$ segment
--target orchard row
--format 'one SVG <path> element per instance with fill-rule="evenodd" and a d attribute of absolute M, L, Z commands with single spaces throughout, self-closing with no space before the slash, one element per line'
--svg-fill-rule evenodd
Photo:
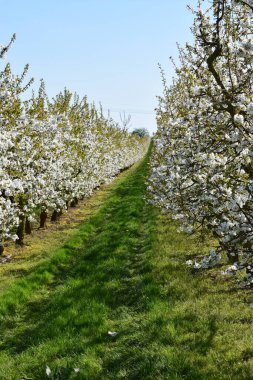
<path fill-rule="evenodd" d="M 80 99 L 77 95 L 73 95 L 66 89 L 51 100 L 47 98 L 43 81 L 37 95 L 26 101 L 21 101 L 21 94 L 30 84 L 23 86 L 23 82 L 27 71 L 27 66 L 20 78 L 13 75 L 8 63 L 0 74 L 0 229 L 0 249 L 2 253 L 4 242 L 10 238 L 22 245 L 25 232 L 29 233 L 33 225 L 43 228 L 48 216 L 53 220 L 57 220 L 62 212 L 77 203 L 79 199 L 90 196 L 94 190 L 103 183 L 107 183 L 122 170 L 130 166 L 142 157 L 148 147 L 148 139 L 129 134 L 126 129 L 122 128 L 108 116 L 104 116 L 102 108 L 98 109 L 87 102 L 87 98 Z M 0 46 L 0 59 L 6 53 L 10 46 Z"/>
<path fill-rule="evenodd" d="M 220 245 L 200 262 L 191 263 L 196 268 L 211 267 L 219 261 L 221 251 L 226 252 L 233 266 L 227 272 L 246 267 L 246 283 L 252 283 L 253 259 L 253 168 L 252 164 L 253 150 L 253 0 L 214 0 L 210 2 L 200 0 L 196 9 L 189 8 L 194 16 L 194 22 L 192 26 L 193 42 L 179 49 L 180 64 L 174 64 L 176 75 L 171 86 L 167 86 L 163 71 L 164 94 L 160 99 L 159 106 L 157 110 L 158 130 L 155 141 L 149 189 L 154 203 L 169 211 L 175 219 L 180 220 L 182 226 L 187 233 L 200 232 L 203 237 L 213 235 Z"/>

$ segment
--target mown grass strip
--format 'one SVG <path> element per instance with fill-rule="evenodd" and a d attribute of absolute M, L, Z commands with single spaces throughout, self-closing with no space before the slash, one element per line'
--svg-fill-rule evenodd
<path fill-rule="evenodd" d="M 253 366 L 252 333 L 252 310 L 249 306 L 251 294 L 241 291 L 231 291 L 229 283 L 220 279 L 214 271 L 192 273 L 184 264 L 186 259 L 206 250 L 193 239 L 177 231 L 177 225 L 145 202 L 145 181 L 148 169 L 148 156 L 139 167 L 129 173 L 112 192 L 110 197 L 91 219 L 81 226 L 78 233 L 52 255 L 50 259 L 32 270 L 24 279 L 17 281 L 4 297 L 0 299 L 2 314 L 0 330 L 0 379 L 13 380 L 29 377 L 38 380 L 48 379 L 45 372 L 46 364 L 53 370 L 51 378 L 62 379 L 113 380 L 118 379 L 140 380 L 191 379 L 215 379 L 220 380 L 251 379 Z M 108 331 L 118 332 L 115 337 L 108 335 Z M 74 368 L 81 370 L 75 373 Z"/>
<path fill-rule="evenodd" d="M 56 341 L 64 341 L 64 347 L 69 346 L 69 339 L 73 343 L 69 335 L 61 337 L 64 326 L 71 331 L 84 323 L 84 328 L 93 331 L 93 325 L 100 325 L 101 316 L 109 307 L 105 305 L 111 298 L 111 291 L 116 288 L 122 277 L 127 276 L 125 287 L 130 290 L 128 281 L 129 271 L 127 264 L 132 248 L 135 252 L 140 243 L 138 229 L 140 222 L 138 218 L 141 214 L 144 201 L 140 196 L 135 203 L 136 193 L 143 192 L 144 186 L 142 167 L 114 191 L 110 201 L 106 202 L 104 207 L 88 222 L 81 226 L 79 232 L 72 237 L 63 247 L 59 249 L 47 260 L 34 269 L 20 280 L 11 285 L 0 301 L 2 320 L 1 328 L 2 334 L 2 351 L 0 369 L 6 379 L 23 374 L 30 376 L 36 374 L 35 366 L 38 370 L 37 378 L 42 378 L 46 362 L 52 365 L 52 359 L 49 355 L 50 349 L 46 346 L 43 350 L 34 343 L 48 341 L 49 346 L 56 352 L 58 345 Z M 36 334 L 32 333 L 32 326 L 41 324 L 45 327 L 38 329 L 46 334 L 43 338 L 36 328 Z M 142 178 L 142 189 L 136 182 L 135 191 L 132 194 L 132 186 L 138 176 Z M 105 328 L 102 323 L 96 334 L 101 330 L 108 341 L 107 332 L 109 325 Z M 79 308 L 84 308 L 88 314 L 80 317 Z M 40 308 L 44 303 L 49 304 L 45 311 Z M 9 356 L 6 370 L 6 354 Z M 131 181 L 128 190 L 126 181 Z M 70 351 L 76 351 L 75 344 Z M 38 355 L 41 349 L 43 353 L 42 357 Z M 82 318 L 79 322 L 74 319 L 73 314 L 77 319 Z M 20 339 L 17 335 L 17 331 L 21 333 Z M 14 358 L 15 366 L 12 367 Z M 112 299 L 115 303 L 115 295 Z M 79 298 L 84 291 L 83 297 Z M 66 310 L 66 302 L 68 306 Z"/>
<path fill-rule="evenodd" d="M 41 263 L 56 253 L 57 248 L 62 247 L 66 241 L 79 234 L 80 226 L 99 210 L 110 196 L 114 188 L 131 172 L 136 169 L 135 168 L 138 163 L 122 173 L 109 184 L 103 185 L 89 198 L 79 201 L 78 207 L 72 208 L 62 215 L 59 222 L 55 223 L 48 221 L 46 229 L 38 230 L 33 231 L 32 235 L 27 235 L 25 241 L 25 245 L 21 247 L 17 247 L 14 243 L 10 243 L 5 250 L 5 254 L 11 254 L 13 258 L 10 265 L 0 265 L 0 295 L 6 292 L 6 288 L 17 279 L 25 276 Z"/>

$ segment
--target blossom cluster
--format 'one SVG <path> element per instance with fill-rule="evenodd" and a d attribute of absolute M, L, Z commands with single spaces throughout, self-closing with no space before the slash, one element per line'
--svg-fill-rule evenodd
<path fill-rule="evenodd" d="M 194 22 L 192 28 L 193 42 L 179 49 L 180 65 L 175 65 L 176 73 L 172 85 L 168 87 L 163 74 L 164 94 L 159 99 L 159 105 L 157 109 L 158 131 L 155 137 L 149 184 L 149 190 L 152 196 L 152 201 L 171 213 L 174 218 L 181 221 L 183 228 L 190 233 L 197 231 L 206 236 L 212 234 L 219 242 L 218 251 L 224 250 L 232 263 L 247 259 L 248 266 L 253 260 L 253 177 L 252 161 L 253 151 L 253 17 L 251 1 L 213 0 L 209 8 L 204 1 L 200 0 L 197 9 L 190 8 L 194 15 Z M 206 259 L 203 266 L 207 265 Z"/>
<path fill-rule="evenodd" d="M 52 215 L 52 220 L 56 220 L 62 212 L 82 198 L 90 196 L 94 190 L 103 183 L 107 183 L 122 170 L 130 166 L 141 158 L 146 151 L 149 143 L 148 139 L 129 134 L 126 130 L 122 130 L 118 124 L 112 120 L 110 116 L 105 117 L 102 108 L 98 109 L 93 105 L 89 104 L 86 97 L 80 99 L 75 93 L 74 97 L 66 88 L 52 100 L 47 99 L 43 80 L 37 96 L 33 95 L 30 100 L 21 101 L 20 94 L 23 90 L 22 84 L 27 67 L 21 77 L 13 76 L 9 63 L 0 73 L 0 227 L 0 249 L 2 253 L 4 241 L 9 238 L 22 244 L 25 229 L 30 230 L 31 223 L 38 219 L 40 227 L 44 227 L 46 218 L 48 214 Z M 0 46 L 0 59 L 5 54 L 9 47 Z"/>

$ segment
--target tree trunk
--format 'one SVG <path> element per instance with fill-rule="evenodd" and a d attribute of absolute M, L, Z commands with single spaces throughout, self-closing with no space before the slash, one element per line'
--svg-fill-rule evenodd
<path fill-rule="evenodd" d="M 45 225 L 48 213 L 47 215 L 47 212 L 44 210 L 42 210 L 40 214 L 40 224 L 39 228 L 45 228 Z"/>
<path fill-rule="evenodd" d="M 78 203 L 78 198 L 77 197 L 73 197 L 75 198 L 71 201 L 70 206 L 71 207 L 76 207 L 76 206 Z"/>
<path fill-rule="evenodd" d="M 54 222 L 58 221 L 60 217 L 62 214 L 62 210 L 58 211 L 54 210 L 51 217 L 51 221 Z"/>
<path fill-rule="evenodd" d="M 19 207 L 21 215 L 20 214 L 19 221 L 19 225 L 17 229 L 17 233 L 18 239 L 16 240 L 16 244 L 20 245 L 24 245 L 23 244 L 25 229 L 25 222 L 26 218 L 25 215 L 22 215 L 23 208 L 24 206 L 24 202 L 22 196 L 20 196 L 19 199 Z"/>
<path fill-rule="evenodd" d="M 27 219 L 29 218 L 26 218 L 25 223 L 25 232 L 26 234 L 30 234 L 32 233 L 32 229 L 31 222 Z"/>
<path fill-rule="evenodd" d="M 16 244 L 21 245 L 25 244 L 23 243 L 24 239 L 25 223 L 25 216 L 21 216 L 20 218 L 20 222 L 18 227 L 17 229 L 17 233 L 18 239 L 16 240 Z"/>

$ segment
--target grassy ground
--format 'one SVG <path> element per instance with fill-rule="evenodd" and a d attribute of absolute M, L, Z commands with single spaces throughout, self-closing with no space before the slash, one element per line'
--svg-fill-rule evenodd
<path fill-rule="evenodd" d="M 48 218 L 46 229 L 35 229 L 31 235 L 25 235 L 25 245 L 21 247 L 9 242 L 6 244 L 4 254 L 6 255 L 11 254 L 13 258 L 11 265 L 0 265 L 0 294 L 6 291 L 6 287 L 17 278 L 26 273 L 39 263 L 54 254 L 56 248 L 63 245 L 68 239 L 79 233 L 80 224 L 82 224 L 98 211 L 101 206 L 111 195 L 114 188 L 128 175 L 129 171 L 136 170 L 134 165 L 128 172 L 124 172 L 117 177 L 111 184 L 101 186 L 99 190 L 94 193 L 92 197 L 79 201 L 78 206 L 73 208 L 69 208 L 68 212 L 62 215 L 59 222 L 50 222 L 50 219 Z"/>
<path fill-rule="evenodd" d="M 2 271 L 5 278 L 5 288 L 1 287 L 0 300 L 0 380 L 34 379 L 39 380 L 48 379 L 45 372 L 46 364 L 52 369 L 51 379 L 121 380 L 212 379 L 253 379 L 253 313 L 251 292 L 231 290 L 231 284 L 221 279 L 217 272 L 193 273 L 184 264 L 186 259 L 204 252 L 208 247 L 201 247 L 192 239 L 177 231 L 177 226 L 144 202 L 147 159 L 138 166 L 125 173 L 110 189 L 110 196 L 103 198 L 102 206 L 95 209 L 86 221 L 76 226 L 61 246 L 51 249 L 46 259 L 46 248 L 43 255 L 31 254 L 32 265 L 23 268 L 23 273 L 16 273 L 13 280 L 11 271 L 16 262 L 7 264 Z M 108 331 L 118 332 L 115 337 L 108 335 Z"/>

